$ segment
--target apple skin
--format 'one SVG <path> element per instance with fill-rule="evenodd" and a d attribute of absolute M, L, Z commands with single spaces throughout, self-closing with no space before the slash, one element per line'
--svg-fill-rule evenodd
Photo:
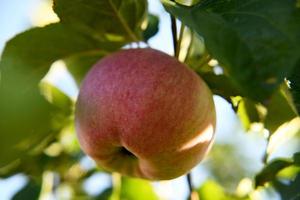
<path fill-rule="evenodd" d="M 78 138 L 83 151 L 93 158 L 98 165 L 109 171 L 115 171 L 127 176 L 137 177 L 152 180 L 166 180 L 178 177 L 188 172 L 201 161 L 209 150 L 214 137 L 216 118 L 214 103 L 211 92 L 205 83 L 198 75 L 176 59 L 162 52 L 149 48 L 124 50 L 114 53 L 102 59 L 89 71 L 82 84 L 76 106 L 75 123 Z"/>

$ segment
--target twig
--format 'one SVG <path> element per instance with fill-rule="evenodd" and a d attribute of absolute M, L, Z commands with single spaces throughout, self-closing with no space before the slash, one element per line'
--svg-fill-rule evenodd
<path fill-rule="evenodd" d="M 177 47 L 178 49 L 177 44 L 177 31 L 176 18 L 171 14 L 170 13 L 171 22 L 171 26 L 172 34 L 173 38 L 172 36 L 173 41 L 174 55 L 176 55 L 177 50 L 178 52 Z M 176 1 L 172 0 L 170 0 L 174 2 Z"/>
<path fill-rule="evenodd" d="M 194 40 L 194 33 L 195 32 L 191 31 L 191 38 L 190 43 L 188 47 L 186 56 L 184 62 L 186 62 L 189 57 L 189 56 L 191 52 L 192 47 Z"/>
<path fill-rule="evenodd" d="M 268 161 L 268 159 L 270 155 L 268 151 L 268 148 L 272 134 L 270 133 L 269 132 L 267 139 L 266 137 L 267 142 L 266 149 L 262 159 L 262 162 L 266 165 Z"/>
<path fill-rule="evenodd" d="M 194 191 L 192 183 L 192 180 L 191 173 L 188 173 L 186 177 L 187 177 L 187 179 L 189 190 L 189 200 L 199 200 L 199 197 L 197 192 L 195 191 Z"/>
<path fill-rule="evenodd" d="M 180 32 L 179 34 L 179 38 L 177 42 L 177 48 L 175 53 L 175 57 L 176 57 L 178 58 L 180 53 L 181 45 L 184 33 L 185 27 L 185 26 L 182 22 L 181 24 Z"/>

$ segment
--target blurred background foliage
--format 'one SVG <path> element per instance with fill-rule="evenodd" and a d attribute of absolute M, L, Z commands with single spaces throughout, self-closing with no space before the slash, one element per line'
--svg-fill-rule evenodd
<path fill-rule="evenodd" d="M 187 199 L 188 191 L 184 176 L 171 181 L 153 182 L 125 177 L 115 173 L 111 174 L 96 166 L 79 148 L 74 127 L 74 107 L 79 86 L 86 73 L 94 63 L 102 57 L 123 47 L 127 48 L 149 46 L 160 49 L 172 54 L 169 16 L 166 10 L 178 17 L 178 37 L 180 44 L 179 60 L 184 62 L 201 76 L 207 83 L 215 95 L 218 122 L 216 142 L 206 159 L 192 170 L 192 181 L 200 200 L 271 199 L 300 199 L 300 140 L 299 95 L 300 77 L 299 72 L 300 49 L 300 10 L 296 0 L 228 1 L 208 0 L 196 1 L 178 0 L 176 5 L 173 1 L 163 0 L 166 12 L 159 1 L 133 0 L 96 1 L 98 0 L 80 1 L 54 0 L 55 4 L 49 0 L 38 0 L 32 15 L 31 26 L 35 27 L 9 40 L 3 51 L 0 64 L 1 76 L 0 85 L 0 174 L 2 185 L 0 189 L 0 196 L 7 191 L 6 184 L 13 177 L 20 177 L 24 180 L 22 186 L 13 193 L 11 199 L 82 199 L 109 200 Z M 265 21 L 245 15 L 240 15 L 241 11 L 264 17 Z M 223 14 L 231 10 L 232 14 Z"/>

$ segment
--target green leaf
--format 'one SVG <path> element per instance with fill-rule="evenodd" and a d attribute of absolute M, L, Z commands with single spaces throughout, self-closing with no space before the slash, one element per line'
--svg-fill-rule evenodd
<path fill-rule="evenodd" d="M 104 52 L 99 51 L 99 52 L 89 54 L 91 53 L 84 54 L 71 56 L 65 59 L 64 60 L 69 72 L 70 72 L 78 85 L 80 85 L 85 76 L 92 66 L 103 57 L 103 56 L 107 54 Z"/>
<path fill-rule="evenodd" d="M 296 200 L 300 198 L 300 190 L 299 192 L 300 184 L 300 172 L 295 179 L 287 183 L 283 183 L 279 181 L 278 180 L 274 182 L 274 186 L 279 194 L 280 194 L 282 200 Z"/>
<path fill-rule="evenodd" d="M 226 198 L 226 196 L 224 190 L 220 185 L 213 181 L 206 181 L 201 187 L 198 191 L 200 199 L 211 200 L 222 200 Z"/>
<path fill-rule="evenodd" d="M 283 169 L 288 167 L 292 165 L 293 164 L 292 160 L 287 160 L 289 159 L 283 160 L 284 159 L 279 159 L 274 161 L 273 161 L 266 166 L 260 173 L 256 175 L 255 179 L 255 183 L 256 187 L 261 186 L 262 186 L 266 183 L 272 181 L 276 178 L 277 173 Z"/>
<path fill-rule="evenodd" d="M 296 153 L 293 155 L 294 163 L 296 166 L 300 166 L 300 152 L 299 152 L 297 153 Z"/>
<path fill-rule="evenodd" d="M 159 20 L 158 16 L 152 14 L 148 14 L 147 22 L 148 22 L 146 29 L 143 32 L 143 37 L 145 41 L 147 41 L 152 37 L 157 34 L 157 33 L 159 30 Z"/>
<path fill-rule="evenodd" d="M 73 1 L 65 0 L 54 0 L 54 10 L 57 14 L 63 23 L 71 24 L 74 27 L 90 35 L 100 41 L 107 41 L 105 40 L 113 41 L 117 43 L 124 43 L 128 41 L 138 41 L 141 37 L 141 24 L 146 15 L 147 5 L 147 0 L 106 0 L 102 1 L 96 0 L 77 0 Z"/>
<path fill-rule="evenodd" d="M 0 155 L 0 168 L 22 155 L 27 149 L 31 147 L 32 141 L 36 138 L 40 138 L 57 130 L 53 125 L 53 114 L 58 110 L 55 106 L 50 104 L 41 94 L 39 86 L 39 82 L 45 75 L 54 61 L 67 57 L 71 55 L 87 51 L 96 51 L 102 44 L 94 40 L 85 35 L 80 33 L 69 27 L 61 24 L 52 24 L 42 28 L 35 28 L 18 35 L 7 43 L 0 61 L 1 78 L 0 81 L 0 141 L 1 148 Z"/>
<path fill-rule="evenodd" d="M 262 102 L 272 94 L 285 77 L 289 75 L 295 66 L 300 56 L 299 44 L 300 42 L 300 9 L 296 7 L 296 0 L 267 0 L 255 1 L 247 0 L 243 1 L 237 0 L 226 1 L 220 0 L 204 0 L 192 7 L 186 7 L 178 5 L 168 0 L 163 0 L 167 10 L 176 16 L 201 36 L 203 37 L 209 53 L 220 62 L 237 86 L 243 95 Z"/>
<path fill-rule="evenodd" d="M 239 93 L 232 82 L 227 76 L 223 75 L 216 75 L 212 73 L 200 73 L 200 75 L 208 85 L 214 94 L 219 95 L 221 96 L 229 101 L 230 101 L 230 97 L 239 95 Z"/>
<path fill-rule="evenodd" d="M 246 200 L 248 199 L 247 197 L 243 198 L 241 197 L 237 197 L 233 195 L 228 194 L 225 192 L 223 187 L 216 182 L 211 180 L 208 180 L 198 189 L 199 199 L 210 200 L 242 200 L 242 199 Z"/>
<path fill-rule="evenodd" d="M 183 5 L 190 6 L 194 5 L 201 1 L 202 0 L 175 0 L 176 2 Z"/>
<path fill-rule="evenodd" d="M 267 153 L 270 155 L 274 152 L 281 147 L 284 148 L 285 145 L 288 145 L 288 142 L 294 139 L 296 139 L 295 136 L 300 133 L 300 118 L 298 117 L 297 117 L 281 125 L 276 131 L 271 133 L 272 134 L 269 140 L 267 147 Z"/>
<path fill-rule="evenodd" d="M 23 200 L 25 199 L 36 200 L 40 197 L 39 196 L 41 190 L 41 186 L 37 184 L 32 180 L 30 180 L 22 189 L 13 196 L 12 200 Z"/>
<path fill-rule="evenodd" d="M 74 105 L 75 103 L 64 93 L 56 87 L 46 82 L 43 82 L 40 84 L 43 96 L 48 100 L 48 102 L 52 104 L 54 108 L 52 114 L 52 127 L 57 130 L 61 129 L 70 121 L 70 117 L 73 113 Z"/>
<path fill-rule="evenodd" d="M 278 127 L 284 123 L 291 120 L 297 116 L 296 110 L 294 108 L 292 103 L 294 103 L 289 100 L 288 95 L 288 94 L 285 93 L 285 87 L 282 87 L 272 95 L 270 99 L 266 104 L 267 104 L 267 115 L 264 121 L 265 126 L 271 133 L 271 134 L 275 132 Z"/>
<path fill-rule="evenodd" d="M 104 190 L 101 194 L 91 200 L 107 200 L 111 197 L 113 190 L 112 188 L 108 188 Z"/>
<path fill-rule="evenodd" d="M 121 185 L 120 191 L 114 191 L 115 188 L 109 188 L 103 191 L 100 195 L 95 198 L 95 200 L 105 200 L 109 199 L 113 200 L 117 199 L 132 200 L 141 200 L 139 199 L 148 200 L 157 200 L 159 199 L 157 195 L 154 191 L 152 186 L 150 182 L 145 180 L 133 178 L 125 177 L 123 177 L 119 180 L 121 180 Z"/>
<path fill-rule="evenodd" d="M 147 200 L 157 200 L 159 199 L 157 195 L 154 191 L 152 186 L 149 181 L 139 179 L 123 177 L 122 179 L 121 192 L 121 199 L 140 200 L 140 199 Z"/>
<path fill-rule="evenodd" d="M 278 175 L 280 178 L 280 173 L 290 168 L 290 170 L 291 168 L 293 173 L 293 171 L 299 172 L 296 170 L 292 169 L 294 167 L 299 167 L 300 165 L 300 152 L 294 154 L 292 159 L 278 159 L 274 160 L 269 163 L 256 175 L 255 179 L 255 183 L 256 187 L 261 186 L 268 182 L 273 182 L 276 186 L 276 183 L 278 183 Z"/>
<path fill-rule="evenodd" d="M 297 65 L 297 67 L 295 67 L 293 71 L 288 79 L 288 80 L 290 83 L 290 88 L 292 95 L 293 101 L 298 112 L 298 116 L 300 112 L 300 60 Z"/>
<path fill-rule="evenodd" d="M 261 121 L 260 120 L 259 113 L 256 107 L 256 103 L 251 100 L 246 98 L 242 98 L 239 103 L 238 105 L 237 114 L 239 117 L 242 123 L 245 130 L 249 130 L 250 127 L 252 123 Z"/>

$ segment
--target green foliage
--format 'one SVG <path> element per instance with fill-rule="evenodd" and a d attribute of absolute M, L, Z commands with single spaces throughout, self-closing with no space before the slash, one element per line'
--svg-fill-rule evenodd
<path fill-rule="evenodd" d="M 159 29 L 159 20 L 158 16 L 152 14 L 148 14 L 147 22 L 148 24 L 147 23 L 147 27 L 143 32 L 143 37 L 145 41 L 147 41 L 152 37 L 157 34 L 157 33 Z"/>
<path fill-rule="evenodd" d="M 0 178 L 6 178 L 20 172 L 31 177 L 26 185 L 14 195 L 13 199 L 39 199 L 43 179 L 41 175 L 48 171 L 55 174 L 60 178 L 55 188 L 67 184 L 73 191 L 72 196 L 81 199 L 89 199 L 114 200 L 115 197 L 124 200 L 159 199 L 150 182 L 144 180 L 122 177 L 119 190 L 112 186 L 96 197 L 92 198 L 82 190 L 82 182 L 100 169 L 93 166 L 87 170 L 81 166 L 80 161 L 84 155 L 80 150 L 75 138 L 73 119 L 74 107 L 75 102 L 58 88 L 42 80 L 48 72 L 54 61 L 63 60 L 79 87 L 90 68 L 103 57 L 133 42 L 147 41 L 159 31 L 159 17 L 147 13 L 147 0 L 54 0 L 54 10 L 60 19 L 59 23 L 31 29 L 20 34 L 8 41 L 1 57 L 0 68 Z M 246 0 L 242 1 L 238 0 L 225 1 L 221 0 L 163 0 L 166 9 L 189 26 L 183 34 L 182 46 L 188 46 L 179 54 L 186 53 L 186 57 L 181 59 L 202 77 L 214 93 L 221 96 L 231 103 L 246 130 L 250 128 L 252 123 L 259 122 L 272 134 L 268 145 L 267 154 L 278 147 L 275 140 L 278 134 L 279 142 L 299 132 L 300 90 L 300 11 L 299 0 L 264 0 L 256 1 Z M 243 155 L 229 145 L 215 145 L 206 162 L 206 167 L 217 182 L 210 180 L 206 181 L 197 191 L 201 200 L 222 200 L 251 199 L 247 195 L 243 198 L 232 194 L 241 179 L 249 175 L 245 166 L 252 164 L 246 162 Z M 274 160 L 267 164 L 255 177 L 256 187 L 265 187 L 272 184 L 283 200 L 300 198 L 300 153 L 291 158 Z M 213 58 L 219 63 L 213 66 L 208 62 Z M 283 124 L 290 128 L 281 130 Z M 189 45 L 184 44 L 189 39 Z"/>
<path fill-rule="evenodd" d="M 65 63 L 68 68 L 68 71 L 71 73 L 77 84 L 78 86 L 82 82 L 86 74 L 93 65 L 105 55 L 107 53 L 99 51 L 90 53 L 88 52 L 83 54 L 77 55 L 72 56 L 65 59 L 64 60 Z"/>
<path fill-rule="evenodd" d="M 213 177 L 221 184 L 226 191 L 234 191 L 237 186 L 239 182 L 243 177 L 247 177 L 249 175 L 246 167 L 251 163 L 248 163 L 244 155 L 240 155 L 236 148 L 234 146 L 227 144 L 215 144 L 210 153 L 205 164 Z M 222 170 L 220 170 L 220 166 L 222 166 Z"/>
<path fill-rule="evenodd" d="M 35 28 L 19 35 L 7 43 L 7 45 L 3 53 L 0 64 L 1 74 L 1 80 L 0 91 L 1 95 L 0 106 L 0 115 L 1 121 L 0 132 L 1 142 L 5 143 L 1 146 L 6 150 L 1 152 L 0 167 L 15 159 L 22 150 L 27 150 L 30 146 L 30 142 L 25 144 L 21 142 L 27 139 L 38 137 L 43 137 L 52 132 L 59 131 L 53 125 L 53 116 L 57 109 L 52 105 L 41 95 L 38 83 L 48 71 L 50 66 L 54 61 L 74 53 L 95 48 L 95 42 L 83 34 L 78 33 L 67 27 L 59 24 L 54 24 L 41 28 Z"/>
<path fill-rule="evenodd" d="M 288 79 L 290 82 L 290 89 L 292 93 L 293 97 L 293 100 L 297 109 L 299 115 L 300 111 L 300 60 L 297 65 L 297 68 L 296 66 Z"/>
<path fill-rule="evenodd" d="M 221 186 L 217 183 L 211 180 L 207 180 L 198 190 L 199 195 L 199 199 L 208 200 L 246 200 L 250 199 L 246 197 L 238 197 L 233 195 L 227 194 L 222 186 Z"/>
<path fill-rule="evenodd" d="M 279 193 L 281 197 L 282 200 L 289 200 L 294 199 L 296 200 L 300 198 L 300 194 L 299 190 L 300 186 L 300 173 L 299 173 L 296 178 L 288 183 L 283 183 L 279 181 L 275 181 L 274 184 L 274 186 Z"/>
<path fill-rule="evenodd" d="M 119 199 L 124 199 L 137 200 L 141 199 L 148 200 L 157 200 L 159 199 L 155 193 L 150 183 L 147 181 L 139 179 L 127 178 L 122 178 L 122 185 L 121 194 L 120 192 L 121 198 Z M 138 195 L 135 194 L 138 192 Z"/>
<path fill-rule="evenodd" d="M 124 44 L 129 41 L 138 41 L 141 34 L 140 26 L 145 16 L 145 11 L 147 8 L 147 0 L 128 0 L 124 1 L 120 0 L 108 0 L 104 1 L 90 0 L 78 0 L 74 1 L 62 0 L 54 0 L 54 10 L 62 21 L 62 23 L 69 24 L 86 33 L 109 46 L 113 47 L 115 42 L 119 46 Z"/>
<path fill-rule="evenodd" d="M 32 180 L 30 180 L 22 189 L 13 196 L 12 200 L 25 200 L 23 199 L 37 200 L 39 196 L 41 190 L 41 186 L 37 184 Z"/>
<path fill-rule="evenodd" d="M 295 153 L 293 157 L 293 159 L 278 159 L 271 162 L 264 167 L 261 172 L 256 175 L 255 179 L 255 183 L 256 187 L 261 186 L 268 182 L 277 181 L 277 175 L 280 171 L 293 165 L 298 166 L 300 166 L 299 160 L 300 154 L 300 153 Z"/>
<path fill-rule="evenodd" d="M 220 62 L 235 83 L 243 95 L 253 99 L 262 101 L 269 97 L 283 80 L 288 75 L 292 72 L 300 55 L 299 44 L 300 27 L 298 23 L 300 20 L 300 11 L 295 5 L 295 0 L 282 1 L 278 0 L 249 1 L 241 1 L 237 0 L 231 1 L 209 0 L 205 0 L 190 8 L 177 5 L 169 1 L 163 0 L 167 10 L 175 15 L 191 28 L 204 38 L 206 46 L 210 54 Z"/>
<path fill-rule="evenodd" d="M 246 130 L 249 130 L 252 123 L 261 121 L 259 112 L 257 108 L 257 105 L 252 100 L 245 98 L 240 98 L 239 96 L 239 99 L 237 103 L 237 114 L 239 117 L 243 125 Z"/>
<path fill-rule="evenodd" d="M 121 182 L 121 189 L 116 194 L 112 188 L 109 188 L 105 190 L 97 197 L 96 196 L 96 200 L 113 200 L 117 199 L 132 200 L 141 200 L 139 199 L 148 200 L 157 200 L 159 199 L 157 195 L 154 191 L 152 185 L 147 181 L 139 179 L 124 177 L 122 177 Z"/>
<path fill-rule="evenodd" d="M 267 104 L 267 108 L 268 112 L 266 117 L 264 121 L 265 125 L 265 127 L 273 133 L 280 125 L 286 122 L 291 120 L 297 116 L 297 112 L 288 96 L 288 92 L 284 86 L 283 87 L 274 93 Z"/>
<path fill-rule="evenodd" d="M 80 64 L 78 60 L 74 55 L 91 55 L 85 59 L 89 65 L 93 60 L 95 56 L 102 52 L 108 53 L 118 49 L 127 42 L 139 40 L 140 24 L 146 11 L 146 1 L 141 1 L 137 2 L 133 1 L 123 2 L 125 1 L 106 1 L 105 5 L 97 5 L 98 1 L 83 2 L 69 5 L 70 1 L 55 1 L 55 10 L 61 18 L 62 23 L 52 24 L 42 28 L 35 28 L 20 34 L 8 42 L 1 58 L 0 67 L 1 73 L 0 92 L 1 96 L 0 105 L 0 136 L 1 146 L 6 151 L 0 151 L 0 168 L 17 158 L 31 148 L 32 142 L 36 138 L 42 138 L 53 132 L 57 132 L 61 127 L 56 124 L 64 120 L 62 117 L 69 118 L 70 112 L 58 116 L 57 111 L 58 107 L 46 101 L 41 94 L 39 86 L 39 82 L 47 73 L 52 63 L 58 60 L 70 58 L 74 60 L 67 60 L 71 70 Z M 100 6 L 107 6 L 104 8 L 110 8 L 114 15 L 114 22 L 124 26 L 115 26 L 111 21 L 107 24 L 107 12 Z M 50 89 L 57 94 L 52 97 L 57 99 L 52 99 L 54 103 L 60 102 L 63 107 L 65 102 L 58 93 Z M 130 9 L 137 16 L 128 15 L 127 9 Z M 94 17 L 100 20 L 96 20 L 100 24 L 94 24 Z M 82 74 L 78 73 L 78 79 L 82 79 Z M 81 72 L 84 74 L 86 70 L 77 70 Z M 99 30 L 103 31 L 104 37 Z M 117 39 L 122 36 L 122 40 Z M 70 8 L 65 9 L 66 5 Z"/>

